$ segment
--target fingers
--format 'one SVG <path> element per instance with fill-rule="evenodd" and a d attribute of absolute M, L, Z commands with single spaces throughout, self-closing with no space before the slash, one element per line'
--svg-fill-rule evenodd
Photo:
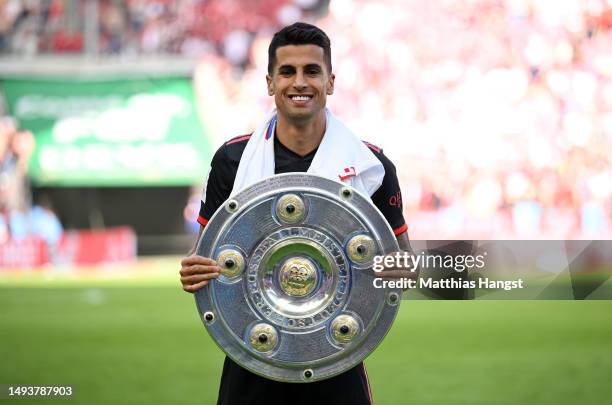
<path fill-rule="evenodd" d="M 376 276 L 387 279 L 401 279 L 399 278 L 415 279 L 418 277 L 418 273 L 407 270 L 383 270 L 383 271 L 375 273 Z"/>
<path fill-rule="evenodd" d="M 213 273 L 198 274 L 186 276 L 181 277 L 181 282 L 183 286 L 184 291 L 193 293 L 207 285 L 209 281 L 218 277 L 219 273 L 217 271 Z"/>
<path fill-rule="evenodd" d="M 210 265 L 205 265 L 197 264 L 195 265 L 187 266 L 183 266 L 179 272 L 182 277 L 188 276 L 196 274 L 215 273 L 219 273 L 221 269 L 216 264 Z"/>
<path fill-rule="evenodd" d="M 190 293 L 194 293 L 196 292 L 208 284 L 209 280 L 205 280 L 198 283 L 191 285 L 183 285 L 183 290 Z"/>
<path fill-rule="evenodd" d="M 184 291 L 193 293 L 207 285 L 209 281 L 219 276 L 221 270 L 214 260 L 200 256 L 194 255 L 184 258 L 181 262 L 182 267 L 179 273 L 182 286 Z"/>
<path fill-rule="evenodd" d="M 181 262 L 181 266 L 183 267 L 200 264 L 201 265 L 216 265 L 216 263 L 213 259 L 201 256 L 195 255 L 194 255 L 183 258 Z"/>
<path fill-rule="evenodd" d="M 181 282 L 185 285 L 193 285 L 198 283 L 202 281 L 216 279 L 219 275 L 219 273 L 208 273 L 204 274 L 199 274 L 183 277 L 181 277 Z"/>

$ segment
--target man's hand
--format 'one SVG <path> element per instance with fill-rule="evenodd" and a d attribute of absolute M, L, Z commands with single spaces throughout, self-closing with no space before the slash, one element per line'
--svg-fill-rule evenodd
<path fill-rule="evenodd" d="M 408 267 L 402 267 L 400 263 L 395 263 L 395 252 L 386 256 L 394 258 L 394 264 L 399 264 L 399 266 L 385 266 L 383 270 L 375 273 L 377 277 L 385 279 L 411 279 L 416 280 L 418 277 L 418 270 L 414 270 Z M 384 263 L 385 259 L 381 262 Z"/>
<path fill-rule="evenodd" d="M 196 255 L 192 255 L 184 258 L 181 262 L 182 266 L 180 272 L 182 286 L 184 291 L 194 293 L 208 284 L 209 281 L 218 277 L 220 272 L 220 268 L 214 260 L 206 257 Z"/>
<path fill-rule="evenodd" d="M 413 269 L 402 267 L 394 267 L 385 267 L 382 271 L 375 273 L 377 277 L 388 280 L 409 279 L 417 281 L 419 274 L 419 269 Z M 405 251 L 412 252 L 407 232 L 405 232 L 397 236 L 398 243 L 401 251 Z M 388 255 L 394 257 L 395 253 Z"/>
<path fill-rule="evenodd" d="M 404 291 L 415 286 L 416 286 L 416 281 L 418 278 L 418 271 L 412 271 L 411 269 L 407 268 L 393 266 L 389 267 L 385 266 L 383 270 L 379 272 L 375 272 L 375 276 L 387 281 L 394 280 L 402 280 L 403 289 Z M 388 256 L 394 257 L 396 255 L 392 254 Z M 412 284 L 407 280 L 413 280 Z"/>

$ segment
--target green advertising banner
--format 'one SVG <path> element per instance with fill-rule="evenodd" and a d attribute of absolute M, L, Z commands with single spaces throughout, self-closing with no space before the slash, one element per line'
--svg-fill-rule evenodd
<path fill-rule="evenodd" d="M 209 141 L 198 119 L 191 82 L 185 78 L 154 78 L 93 81 L 66 80 L 8 79 L 0 81 L 1 90 L 5 97 L 9 114 L 18 118 L 20 129 L 33 131 L 36 141 L 36 148 L 30 164 L 29 176 L 34 184 L 42 186 L 115 186 L 188 185 L 201 182 L 206 173 L 208 163 L 212 155 Z"/>

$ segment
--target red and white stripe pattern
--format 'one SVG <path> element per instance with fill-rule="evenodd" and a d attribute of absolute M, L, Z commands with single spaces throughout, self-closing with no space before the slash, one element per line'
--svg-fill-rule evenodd
<path fill-rule="evenodd" d="M 226 141 L 226 145 L 230 145 L 236 143 L 246 140 L 250 139 L 252 135 L 253 134 L 249 134 L 247 135 L 243 135 L 232 139 L 227 142 Z"/>

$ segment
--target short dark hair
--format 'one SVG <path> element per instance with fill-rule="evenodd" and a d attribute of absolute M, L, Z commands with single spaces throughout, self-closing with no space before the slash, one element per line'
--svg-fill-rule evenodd
<path fill-rule="evenodd" d="M 285 27 L 274 34 L 268 49 L 268 74 L 272 75 L 274 67 L 276 63 L 276 50 L 280 47 L 290 45 L 317 45 L 323 49 L 325 62 L 330 73 L 332 69 L 331 56 L 331 46 L 329 37 L 319 28 L 310 24 L 302 22 L 297 22 Z"/>

